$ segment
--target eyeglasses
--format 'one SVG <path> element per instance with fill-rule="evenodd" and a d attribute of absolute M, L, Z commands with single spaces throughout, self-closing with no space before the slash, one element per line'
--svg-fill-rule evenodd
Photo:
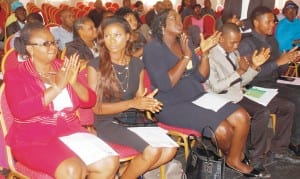
<path fill-rule="evenodd" d="M 30 45 L 43 46 L 49 48 L 49 47 L 54 46 L 56 47 L 58 45 L 58 41 L 46 41 L 42 43 L 30 43 L 26 45 Z"/>

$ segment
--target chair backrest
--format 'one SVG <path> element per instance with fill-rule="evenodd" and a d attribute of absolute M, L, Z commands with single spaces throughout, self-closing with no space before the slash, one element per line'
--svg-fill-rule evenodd
<path fill-rule="evenodd" d="M 216 30 L 216 22 L 215 17 L 211 16 L 213 15 L 207 14 L 202 17 L 203 19 L 203 33 L 205 38 L 206 38 L 213 34 Z"/>
<path fill-rule="evenodd" d="M 17 67 L 17 66 L 19 62 L 18 61 L 18 55 L 17 51 L 13 48 L 11 49 L 7 52 L 5 54 L 2 59 L 1 66 L 1 70 L 3 74 L 6 70 L 7 70 Z"/>
<path fill-rule="evenodd" d="M 46 27 L 50 30 L 51 27 L 55 27 L 59 26 L 59 24 L 52 22 L 45 25 L 45 27 Z"/>
<path fill-rule="evenodd" d="M 7 132 L 12 124 L 13 118 L 8 107 L 4 91 L 4 84 L 2 84 L 0 88 L 0 119 L 1 131 L 0 140 L 1 148 L 0 146 L 1 156 L 3 156 L 0 164 L 5 168 L 10 168 L 8 169 L 14 168 L 14 164 L 10 149 L 6 144 L 5 137 L 7 134 Z"/>
<path fill-rule="evenodd" d="M 6 53 L 12 48 L 10 44 L 12 39 L 14 38 L 14 34 L 12 35 L 10 35 L 6 40 L 5 38 L 4 45 L 4 53 Z"/>
<path fill-rule="evenodd" d="M 0 125 L 2 136 L 0 134 L 0 141 L 1 147 L 0 145 L 0 152 L 1 156 L 5 156 L 5 160 L 6 160 L 3 167 L 8 167 L 10 171 L 9 176 L 8 178 L 12 178 L 31 179 L 53 179 L 53 178 L 46 174 L 41 172 L 35 171 L 27 167 L 19 162 L 15 162 L 12 155 L 10 148 L 7 144 L 6 146 L 5 136 L 6 136 L 8 131 L 12 124 L 14 119 L 13 115 L 12 115 L 8 105 L 7 102 L 4 90 L 5 86 L 3 82 L 0 88 Z M 1 151 L 4 149 L 4 152 Z M 3 142 L 4 146 L 2 146 Z M 3 153 L 4 155 L 1 154 Z"/>

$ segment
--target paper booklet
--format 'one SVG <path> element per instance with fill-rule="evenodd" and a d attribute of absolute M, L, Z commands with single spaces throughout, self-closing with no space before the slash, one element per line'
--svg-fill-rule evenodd
<path fill-rule="evenodd" d="M 282 80 L 278 79 L 277 82 L 278 83 L 284 84 L 295 85 L 300 85 L 300 78 L 298 77 L 292 77 L 296 80 L 290 81 Z"/>
<path fill-rule="evenodd" d="M 230 102 L 231 101 L 225 98 L 220 96 L 220 95 L 212 93 L 207 93 L 205 94 L 199 98 L 193 101 L 192 103 L 198 106 L 203 108 L 212 110 L 216 112 L 226 104 Z"/>
<path fill-rule="evenodd" d="M 128 129 L 133 132 L 135 133 L 150 145 L 153 147 L 179 147 L 177 143 L 167 135 L 167 131 L 159 127 L 129 127 Z"/>
<path fill-rule="evenodd" d="M 78 155 L 78 157 L 82 159 L 86 165 L 89 165 L 106 157 L 114 155 L 118 155 L 111 147 L 99 138 L 96 136 L 92 134 L 81 132 L 77 132 L 79 133 L 72 134 L 68 136 L 64 136 L 59 138 L 63 143 L 69 147 L 72 151 Z"/>
<path fill-rule="evenodd" d="M 278 90 L 277 89 L 265 88 L 254 86 L 253 86 L 244 93 L 244 96 L 251 100 L 264 106 L 267 106 L 272 99 L 278 94 Z"/>

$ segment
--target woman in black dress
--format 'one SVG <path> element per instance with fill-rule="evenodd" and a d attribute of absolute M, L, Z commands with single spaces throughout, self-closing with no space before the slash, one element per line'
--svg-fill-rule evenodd
<path fill-rule="evenodd" d="M 146 141 L 120 124 L 117 124 L 114 118 L 133 116 L 133 114 L 139 114 L 139 110 L 148 110 L 154 113 L 160 111 L 162 104 L 153 97 L 157 91 L 146 96 L 146 92 L 143 83 L 144 66 L 142 61 L 137 58 L 132 57 L 128 49 L 129 45 L 130 31 L 130 27 L 126 20 L 120 17 L 110 17 L 101 22 L 100 43 L 100 61 L 98 57 L 88 63 L 88 82 L 91 88 L 96 91 L 98 98 L 98 103 L 93 109 L 95 116 L 95 125 L 98 134 L 104 141 L 109 142 L 116 143 L 132 147 L 141 153 L 132 160 L 122 175 L 122 179 L 126 178 L 131 179 L 136 178 L 149 170 L 156 168 L 172 159 L 176 153 L 176 147 L 172 146 L 161 145 L 154 147 Z M 162 137 L 168 137 L 164 133 Z M 148 131 L 145 127 L 143 130 Z"/>

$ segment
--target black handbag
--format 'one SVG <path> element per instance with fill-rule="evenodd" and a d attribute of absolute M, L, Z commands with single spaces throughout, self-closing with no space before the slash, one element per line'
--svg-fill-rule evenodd
<path fill-rule="evenodd" d="M 146 115 L 145 112 L 141 112 L 136 110 L 129 110 L 119 114 L 119 115 L 114 117 L 113 122 L 124 126 L 127 127 L 146 127 L 157 126 L 157 124 L 158 120 L 155 117 Z"/>
<path fill-rule="evenodd" d="M 216 141 L 214 147 L 216 149 L 215 151 L 208 149 L 207 145 L 205 145 L 201 138 L 197 137 L 194 135 L 189 135 L 188 138 L 188 146 L 190 150 L 189 156 L 188 156 L 186 169 L 187 179 L 224 179 L 225 171 L 225 158 L 219 155 L 219 151 L 218 142 Z M 207 127 L 203 128 L 202 133 L 203 135 L 205 131 L 205 129 L 209 129 L 212 134 L 216 140 L 214 132 L 211 127 L 207 126 Z M 193 141 L 195 141 L 195 144 L 192 148 L 191 143 Z"/>

